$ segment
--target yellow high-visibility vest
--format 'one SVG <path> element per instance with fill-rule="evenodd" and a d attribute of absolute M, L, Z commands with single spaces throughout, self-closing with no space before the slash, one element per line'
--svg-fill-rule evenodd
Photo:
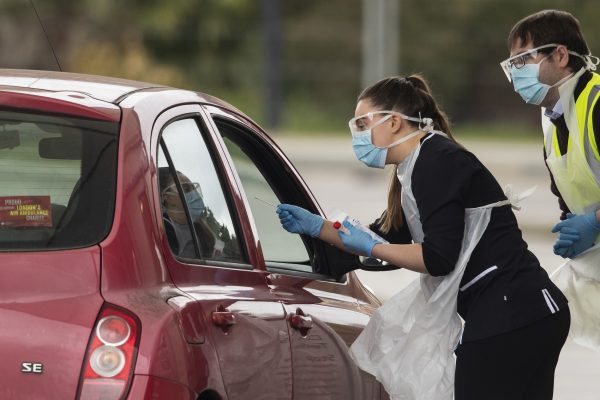
<path fill-rule="evenodd" d="M 580 137 L 580 143 L 584 143 L 584 153 L 588 162 L 595 160 L 600 164 L 600 153 L 595 137 L 593 124 L 592 111 L 596 103 L 600 97 L 600 75 L 594 72 L 592 77 L 578 97 L 575 103 L 576 114 Z M 548 143 L 546 134 L 544 140 L 546 148 L 546 155 L 553 153 L 557 155 L 561 154 L 558 141 L 556 127 L 552 125 L 551 143 Z M 567 151 L 569 151 L 571 144 L 571 139 L 569 136 Z M 599 175 L 597 175 L 600 179 L 600 167 L 598 167 Z M 590 165 L 594 171 L 593 165 Z"/>
<path fill-rule="evenodd" d="M 568 146 L 566 154 L 561 154 L 558 142 L 556 127 L 551 123 L 547 117 L 543 117 L 545 146 L 547 158 L 546 162 L 554 178 L 555 183 L 563 199 L 571 211 L 577 214 L 586 213 L 600 207 L 600 153 L 596 142 L 592 114 L 593 108 L 600 97 L 600 75 L 592 72 L 592 77 L 578 97 L 573 103 L 573 93 L 575 85 L 584 71 L 580 70 L 574 77 L 559 88 L 561 102 L 563 106 L 565 122 L 569 130 Z"/>

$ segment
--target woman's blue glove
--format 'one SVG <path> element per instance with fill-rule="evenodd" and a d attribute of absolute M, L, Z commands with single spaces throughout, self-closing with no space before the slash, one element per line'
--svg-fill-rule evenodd
<path fill-rule="evenodd" d="M 343 229 L 338 230 L 338 234 L 346 250 L 359 254 L 371 257 L 373 248 L 376 244 L 385 243 L 371 237 L 369 234 L 356 227 L 347 221 L 343 221 L 343 225 L 346 229 L 346 233 Z"/>
<path fill-rule="evenodd" d="M 591 212 L 583 215 L 567 214 L 567 219 L 557 223 L 552 229 L 552 233 L 560 232 L 559 237 L 554 246 L 554 253 L 566 258 L 572 258 L 593 246 L 600 232 L 600 224 L 597 223 L 595 210 Z"/>
<path fill-rule="evenodd" d="M 323 217 L 314 214 L 300 207 L 288 204 L 281 204 L 277 206 L 276 210 L 283 228 L 289 232 L 293 233 L 310 235 L 312 237 L 318 237 L 324 221 Z"/>

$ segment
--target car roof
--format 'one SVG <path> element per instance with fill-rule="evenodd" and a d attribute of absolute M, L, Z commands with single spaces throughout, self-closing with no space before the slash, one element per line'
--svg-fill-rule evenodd
<path fill-rule="evenodd" d="M 258 128 L 245 114 L 234 106 L 216 97 L 200 92 L 190 90 L 174 88 L 169 86 L 139 81 L 96 75 L 54 71 L 17 69 L 0 69 L 0 93 L 7 89 L 12 92 L 27 91 L 27 92 L 36 91 L 38 95 L 74 102 L 73 96 L 69 93 L 79 93 L 100 102 L 110 103 L 118 108 L 123 100 L 135 93 L 146 90 L 155 94 L 163 92 L 177 93 L 183 96 L 187 101 L 205 103 L 224 107 L 249 121 Z M 104 113 L 115 114 L 100 103 L 93 103 L 83 101 L 80 105 L 84 107 L 99 109 Z M 108 118 L 118 118 L 113 115 Z M 10 102 L 15 103 L 11 98 Z"/>
<path fill-rule="evenodd" d="M 149 88 L 168 88 L 165 86 L 137 81 L 108 77 L 92 75 L 52 71 L 12 69 L 0 69 L 0 86 L 6 86 L 28 88 L 52 91 L 60 91 L 79 92 L 87 95 L 93 98 L 107 102 L 116 103 L 121 99 L 130 93 Z"/>

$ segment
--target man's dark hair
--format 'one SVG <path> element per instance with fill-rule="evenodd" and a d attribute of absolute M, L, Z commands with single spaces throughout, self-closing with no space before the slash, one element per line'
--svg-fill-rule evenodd
<path fill-rule="evenodd" d="M 522 44 L 532 43 L 533 47 L 554 43 L 566 46 L 568 50 L 573 51 L 583 56 L 588 55 L 590 52 L 582 33 L 579 21 L 571 14 L 565 11 L 557 10 L 543 10 L 528 16 L 522 19 L 515 24 L 509 34 L 507 42 L 509 51 L 519 38 Z M 575 72 L 586 65 L 581 58 L 571 55 L 569 59 L 568 67 Z M 541 50 L 548 53 L 554 49 L 550 48 Z"/>

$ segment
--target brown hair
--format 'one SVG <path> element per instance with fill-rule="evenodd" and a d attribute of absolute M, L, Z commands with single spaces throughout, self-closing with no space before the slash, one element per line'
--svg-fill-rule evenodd
<path fill-rule="evenodd" d="M 450 131 L 450 125 L 446 115 L 437 104 L 427 83 L 423 77 L 417 74 L 406 77 L 391 77 L 385 78 L 366 88 L 358 97 L 358 101 L 363 100 L 369 101 L 374 107 L 383 110 L 393 110 L 408 116 L 413 117 L 433 118 L 434 129 L 445 132 L 452 141 L 456 142 Z M 398 229 L 403 225 L 401 202 L 400 198 L 401 186 L 394 169 L 390 182 L 387 208 L 382 217 L 380 230 L 385 233 L 389 232 L 391 228 Z"/>
<path fill-rule="evenodd" d="M 514 25 L 509 34 L 507 44 L 509 51 L 519 38 L 523 45 L 531 42 L 534 47 L 555 43 L 566 46 L 568 50 L 573 51 L 583 56 L 588 55 L 590 52 L 582 33 L 579 21 L 573 15 L 568 12 L 559 10 L 543 10 L 523 18 Z M 572 71 L 577 71 L 585 65 L 584 61 L 580 58 L 575 56 L 570 56 L 568 66 Z M 552 47 L 548 49 L 542 49 L 541 52 L 549 53 L 554 50 Z"/>

